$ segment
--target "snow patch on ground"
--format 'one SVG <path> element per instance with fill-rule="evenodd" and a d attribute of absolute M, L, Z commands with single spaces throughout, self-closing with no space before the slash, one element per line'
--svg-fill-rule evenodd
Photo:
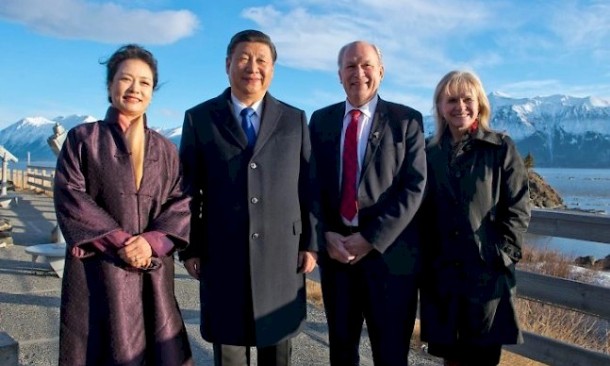
<path fill-rule="evenodd" d="M 584 277 L 591 279 L 591 284 L 593 284 L 604 287 L 610 287 L 610 272 L 607 271 L 593 270 L 577 266 L 571 266 L 572 279 L 578 280 Z"/>

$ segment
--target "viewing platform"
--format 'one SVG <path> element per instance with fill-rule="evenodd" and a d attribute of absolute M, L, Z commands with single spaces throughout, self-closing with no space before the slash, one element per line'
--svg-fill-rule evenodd
<path fill-rule="evenodd" d="M 19 197 L 19 204 L 0 209 L 0 218 L 9 219 L 12 226 L 12 235 L 14 244 L 0 249 L 0 366 L 56 366 L 58 358 L 59 312 L 61 289 L 61 280 L 51 268 L 49 262 L 32 261 L 32 254 L 25 250 L 30 246 L 52 242 L 51 234 L 56 224 L 56 220 L 52 198 L 46 195 L 27 190 L 21 190 L 16 192 Z M 189 276 L 181 263 L 176 262 L 175 293 L 187 328 L 196 366 L 213 366 L 213 347 L 201 338 L 199 331 L 199 283 Z M 308 320 L 305 330 L 293 340 L 293 366 L 328 366 L 328 340 L 325 315 L 322 309 L 310 304 L 308 308 Z M 442 365 L 437 359 L 418 352 L 412 352 L 412 365 Z M 367 337 L 363 337 L 361 348 L 362 366 L 373 365 L 371 353 Z"/>
<path fill-rule="evenodd" d="M 53 203 L 51 198 L 53 169 L 28 166 L 28 172 L 13 174 L 14 185 L 21 188 L 26 181 L 30 189 L 16 190 L 18 204 L 12 204 L 0 208 L 0 219 L 9 219 L 11 226 L 10 243 L 0 241 L 0 267 L 0 366 L 56 365 L 58 357 L 59 310 L 61 291 L 61 280 L 58 276 L 58 270 L 51 267 L 51 259 L 35 261 L 35 248 L 49 249 L 56 220 Z M 548 305 L 572 310 L 587 316 L 592 316 L 604 322 L 610 322 L 610 287 L 551 276 L 517 269 L 518 297 Z M 610 216 L 584 212 L 537 208 L 533 210 L 528 233 L 536 235 L 567 238 L 610 244 Z M 606 366 L 610 364 L 610 354 L 529 331 L 524 331 L 525 344 L 504 347 L 507 351 L 546 364 L 560 366 L 586 365 L 591 366 Z M 176 261 L 175 292 L 187 329 L 196 365 L 203 366 L 213 365 L 212 346 L 201 339 L 199 332 L 199 284 L 187 274 L 181 263 Z M 305 329 L 293 342 L 293 366 L 328 365 L 328 337 L 324 311 L 310 302 L 308 309 L 308 317 Z M 411 365 L 441 365 L 442 361 L 417 350 L 410 352 Z M 372 365 L 372 356 L 365 326 L 360 349 L 362 366 Z M 309 278 L 317 282 L 316 271 Z M 502 366 L 515 364 L 508 361 L 502 361 Z M 55 251 L 62 249 L 51 247 Z"/>

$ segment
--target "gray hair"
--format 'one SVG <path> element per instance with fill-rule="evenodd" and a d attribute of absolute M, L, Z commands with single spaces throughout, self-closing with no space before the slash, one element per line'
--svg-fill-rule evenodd
<path fill-rule="evenodd" d="M 357 41 L 351 42 L 343 46 L 340 50 L 338 54 L 338 67 L 341 68 L 343 57 L 348 48 L 360 43 L 363 44 L 370 45 L 375 51 L 378 57 L 380 65 L 383 65 L 382 53 L 378 46 L 374 44 L 364 41 L 361 40 Z"/>

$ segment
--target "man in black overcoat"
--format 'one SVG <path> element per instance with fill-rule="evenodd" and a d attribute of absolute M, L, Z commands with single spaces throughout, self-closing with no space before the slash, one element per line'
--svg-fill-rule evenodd
<path fill-rule="evenodd" d="M 227 50 L 226 69 L 231 85 L 223 93 L 186 111 L 180 150 L 187 192 L 192 196 L 192 216 L 191 247 L 180 254 L 190 275 L 200 280 L 201 320 L 201 333 L 204 339 L 214 344 L 215 365 L 230 366 L 249 365 L 251 346 L 257 347 L 258 365 L 290 365 L 291 339 L 302 329 L 306 316 L 305 274 L 313 270 L 317 258 L 310 214 L 310 180 L 309 164 L 311 148 L 305 112 L 277 100 L 268 93 L 277 56 L 275 46 L 267 35 L 255 30 L 246 30 L 233 35 Z"/>

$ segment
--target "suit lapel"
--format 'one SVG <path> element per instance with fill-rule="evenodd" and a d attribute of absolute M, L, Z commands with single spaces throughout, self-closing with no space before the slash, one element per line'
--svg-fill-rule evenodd
<path fill-rule="evenodd" d="M 373 157 L 376 154 L 381 141 L 385 133 L 388 122 L 388 118 L 387 106 L 384 101 L 380 98 L 376 107 L 371 126 L 370 134 L 367 138 L 367 145 L 361 169 L 360 182 L 363 180 L 369 167 Z"/>
<path fill-rule="evenodd" d="M 342 157 L 341 152 L 341 135 L 343 127 L 343 122 L 345 114 L 345 103 L 341 103 L 331 111 L 328 120 L 330 122 L 327 126 L 328 130 L 328 134 L 330 142 L 329 147 L 328 158 L 334 160 L 329 166 L 334 167 L 333 172 L 335 185 L 333 185 L 337 191 L 334 197 L 340 198 L 341 191 L 340 184 L 341 184 L 340 173 Z"/>
<path fill-rule="evenodd" d="M 277 100 L 268 93 L 266 93 L 263 102 L 263 109 L 262 116 L 260 116 L 260 125 L 256 140 L 254 147 L 253 154 L 256 154 L 269 139 L 273 134 L 280 120 L 282 114 L 280 104 Z"/>
<path fill-rule="evenodd" d="M 212 122 L 216 124 L 219 129 L 228 141 L 232 141 L 243 149 L 246 149 L 248 144 L 247 137 L 241 126 L 240 121 L 237 121 L 233 113 L 233 104 L 231 100 L 230 88 L 227 88 L 220 96 L 216 98 L 214 108 L 210 110 Z"/>

